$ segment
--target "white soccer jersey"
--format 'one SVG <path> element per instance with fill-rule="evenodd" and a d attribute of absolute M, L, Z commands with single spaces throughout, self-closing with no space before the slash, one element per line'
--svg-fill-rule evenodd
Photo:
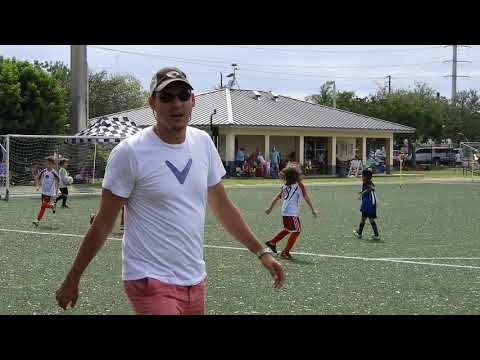
<path fill-rule="evenodd" d="M 40 172 L 39 177 L 39 178 L 41 182 L 41 191 L 43 195 L 51 196 L 55 196 L 56 194 L 55 179 L 59 181 L 59 177 L 56 171 L 53 169 L 50 171 L 46 168 Z"/>
<path fill-rule="evenodd" d="M 183 286 L 190 286 L 200 282 L 207 276 L 203 256 L 203 245 L 204 227 L 208 188 L 219 183 L 225 174 L 225 170 L 218 153 L 209 135 L 203 130 L 187 127 L 185 143 L 180 144 L 169 144 L 162 141 L 154 132 L 153 127 L 149 127 L 123 141 L 113 149 L 109 158 L 103 182 L 103 188 L 110 190 L 114 195 L 128 199 L 125 210 L 125 229 L 122 248 L 123 280 L 133 280 L 149 277 L 168 283 Z"/>
<path fill-rule="evenodd" d="M 301 201 L 305 194 L 305 189 L 302 183 L 300 182 L 290 185 L 282 185 L 282 201 L 283 199 L 282 208 L 282 216 L 299 216 L 300 206 Z"/>

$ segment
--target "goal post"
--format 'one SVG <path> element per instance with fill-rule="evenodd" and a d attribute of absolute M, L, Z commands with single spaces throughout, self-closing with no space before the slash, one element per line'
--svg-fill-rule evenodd
<path fill-rule="evenodd" d="M 7 200 L 19 196 L 34 196 L 39 194 L 35 189 L 34 178 L 46 165 L 46 157 L 53 156 L 55 160 L 55 169 L 58 170 L 60 160 L 68 159 L 66 169 L 70 176 L 74 179 L 74 183 L 69 187 L 69 191 L 72 195 L 81 194 L 95 194 L 101 192 L 101 182 L 103 178 L 107 161 L 111 150 L 125 138 L 119 137 L 77 136 L 45 135 L 2 135 L 0 139 L 1 158 L 0 167 L 0 195 L 2 200 Z"/>
<path fill-rule="evenodd" d="M 8 135 L 6 136 L 0 136 L 0 151 L 1 155 L 0 160 L 0 199 L 8 200 L 8 187 L 9 183 L 8 178 L 9 168 L 8 170 L 9 161 L 8 157 L 9 139 Z"/>
<path fill-rule="evenodd" d="M 480 174 L 480 142 L 460 142 L 462 164 L 463 168 L 463 174 L 466 176 L 471 176 L 473 181 L 475 176 Z"/>

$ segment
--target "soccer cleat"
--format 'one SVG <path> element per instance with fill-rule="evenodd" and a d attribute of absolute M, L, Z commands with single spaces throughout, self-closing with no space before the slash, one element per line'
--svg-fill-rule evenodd
<path fill-rule="evenodd" d="M 122 231 L 124 231 L 124 226 L 122 225 L 120 225 L 120 231 L 124 232 Z"/>
<path fill-rule="evenodd" d="M 32 223 L 36 226 L 34 227 L 38 227 L 39 223 L 39 221 L 38 220 L 34 220 Z"/>
<path fill-rule="evenodd" d="M 380 240 L 380 235 L 375 235 L 371 238 L 374 240 Z"/>
<path fill-rule="evenodd" d="M 56 203 L 54 203 L 52 209 L 53 214 L 57 213 L 56 212 Z"/>
<path fill-rule="evenodd" d="M 283 252 L 282 252 L 280 256 L 284 259 L 288 260 L 292 260 L 293 259 L 291 255 L 289 254 L 291 253 Z"/>
<path fill-rule="evenodd" d="M 362 235 L 356 230 L 353 230 L 353 232 L 358 239 L 362 239 Z"/>
<path fill-rule="evenodd" d="M 62 205 L 61 208 L 69 208 L 69 206 L 67 205 Z"/>
<path fill-rule="evenodd" d="M 275 253 L 277 253 L 276 245 L 273 244 L 269 241 L 265 242 L 265 244 Z"/>

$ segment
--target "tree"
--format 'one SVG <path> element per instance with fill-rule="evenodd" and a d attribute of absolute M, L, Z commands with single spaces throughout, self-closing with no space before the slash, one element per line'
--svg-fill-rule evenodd
<path fill-rule="evenodd" d="M 480 140 L 480 98 L 477 90 L 471 89 L 463 91 L 457 93 L 455 105 L 450 105 L 447 114 L 449 120 L 446 125 L 445 130 L 446 135 L 457 142 L 470 141 L 476 141 Z"/>
<path fill-rule="evenodd" d="M 417 83 L 413 90 L 398 89 L 390 93 L 384 88 L 379 88 L 376 93 L 364 98 L 357 97 L 354 92 L 349 91 L 337 92 L 337 108 L 389 121 L 416 128 L 416 133 L 406 136 L 415 141 L 417 137 L 423 140 L 430 138 L 437 140 L 444 138 L 446 125 L 449 121 L 448 112 L 448 102 L 444 99 L 437 99 L 435 90 L 422 83 Z M 309 96 L 313 101 L 320 104 L 329 104 L 330 100 L 330 94 L 324 84 L 320 90 L 320 94 Z M 405 134 L 399 134 L 394 137 L 398 141 L 402 140 L 406 137 Z"/>
<path fill-rule="evenodd" d="M 139 80 L 131 75 L 120 75 L 116 74 L 110 75 L 105 70 L 98 72 L 89 71 L 89 117 L 92 118 L 128 110 L 146 105 L 149 93 L 144 90 Z M 68 107 L 67 114 L 67 118 L 70 119 L 71 107 L 71 77 L 70 70 L 66 65 L 61 62 L 47 62 L 39 64 L 53 76 L 62 86 L 68 99 L 67 103 Z"/>
<path fill-rule="evenodd" d="M 326 83 L 325 83 L 320 87 L 319 92 L 319 94 L 313 94 L 305 98 L 306 101 L 312 102 L 319 105 L 330 106 L 332 106 L 333 102 L 333 89 Z"/>
<path fill-rule="evenodd" d="M 59 61 L 53 62 L 45 62 L 41 63 L 37 61 L 34 61 L 34 64 L 39 66 L 51 74 L 54 78 L 64 90 L 65 95 L 66 115 L 67 120 L 69 121 L 71 112 L 71 108 L 72 104 L 71 99 L 71 77 L 70 68 L 66 66 L 63 62 Z"/>
<path fill-rule="evenodd" d="M 109 75 L 105 70 L 97 73 L 90 73 L 89 78 L 89 117 L 91 118 L 141 107 L 146 105 L 149 93 L 144 90 L 139 80 L 131 75 Z"/>
<path fill-rule="evenodd" d="M 34 65 L 26 61 L 18 61 L 14 59 L 5 59 L 0 57 L 0 133 L 37 134 L 54 134 L 63 133 L 64 126 L 67 121 L 66 117 L 65 92 L 53 76 L 44 70 L 38 65 Z"/>

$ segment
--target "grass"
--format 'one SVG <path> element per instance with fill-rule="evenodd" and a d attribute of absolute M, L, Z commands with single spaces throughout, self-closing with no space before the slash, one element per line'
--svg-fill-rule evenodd
<path fill-rule="evenodd" d="M 269 276 L 251 253 L 242 250 L 208 247 L 213 246 L 240 247 L 208 213 L 205 230 L 205 256 L 208 274 L 207 314 L 480 314 L 478 299 L 480 292 L 480 255 L 478 211 L 480 188 L 478 183 L 461 183 L 457 184 L 409 182 L 403 187 L 377 179 L 377 194 L 379 199 L 378 220 L 382 242 L 368 241 L 371 231 L 369 224 L 365 225 L 366 240 L 357 240 L 351 235 L 359 220 L 359 203 L 354 194 L 360 189 L 358 179 L 345 179 L 348 183 L 307 187 L 320 213 L 318 220 L 313 218 L 304 203 L 301 216 L 302 233 L 294 249 L 294 261 L 281 260 L 288 276 L 284 289 L 273 290 Z M 54 295 L 57 286 L 63 279 L 75 255 L 79 244 L 89 225 L 89 213 L 97 208 L 100 197 L 87 195 L 70 198 L 70 209 L 59 209 L 55 215 L 47 211 L 45 222 L 35 229 L 31 223 L 38 209 L 38 198 L 13 198 L 8 202 L 0 201 L 1 226 L 0 237 L 0 314 L 62 314 L 66 312 L 56 307 Z M 77 307 L 66 314 L 132 314 L 123 291 L 121 276 L 121 235 L 117 225 L 111 237 L 86 271 L 81 282 L 81 294 Z M 276 191 L 274 187 L 254 186 L 246 188 L 229 188 L 228 192 L 262 243 L 272 237 L 280 228 L 281 220 L 278 206 L 269 217 L 262 213 Z M 79 235 L 75 237 L 64 237 L 61 233 Z M 280 249 L 286 242 L 285 238 L 279 245 Z"/>

